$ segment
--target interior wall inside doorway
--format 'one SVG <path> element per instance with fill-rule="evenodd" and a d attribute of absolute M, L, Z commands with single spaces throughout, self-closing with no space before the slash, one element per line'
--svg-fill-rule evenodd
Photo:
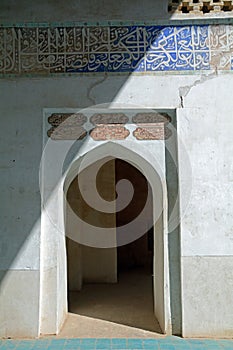
<path fill-rule="evenodd" d="M 117 253 L 116 248 L 98 248 L 82 245 L 67 238 L 68 279 L 68 286 L 69 290 L 80 290 L 83 283 L 112 283 L 117 282 Z M 88 203 L 87 198 L 92 197 L 91 192 L 93 190 L 88 180 L 96 168 L 96 162 L 83 170 L 82 173 L 75 177 L 70 186 L 67 193 L 67 201 L 72 209 L 83 221 L 96 227 L 110 228 L 115 227 L 116 221 L 116 217 L 115 213 L 106 213 L 94 209 L 94 205 L 98 208 L 98 203 Z M 111 201 L 115 199 L 115 164 L 114 160 L 107 160 L 101 168 L 100 168 L 96 178 L 96 187 L 100 195 L 106 200 Z M 82 234 L 85 235 L 85 226 L 80 225 L 74 229 L 82 231 Z M 67 220 L 67 232 L 74 227 L 69 229 L 69 220 Z"/>
<path fill-rule="evenodd" d="M 130 337 L 133 328 L 151 332 L 161 333 L 161 329 L 154 312 L 153 275 L 154 229 L 148 226 L 147 232 L 133 242 L 114 248 L 96 248 L 84 246 L 67 238 L 68 273 L 69 279 L 68 285 L 69 295 L 69 310 L 72 315 L 76 315 L 77 321 L 80 317 L 87 322 L 86 329 L 92 328 L 92 320 L 100 320 L 109 321 L 116 327 L 128 326 L 128 328 L 116 328 L 118 332 L 123 329 Z M 121 194 L 124 203 L 129 193 L 123 191 L 116 193 L 116 184 L 125 179 L 129 180 L 134 190 L 132 200 L 121 211 L 116 203 L 115 213 L 111 216 L 106 216 L 102 213 L 96 212 L 84 202 L 79 189 L 79 175 L 74 179 L 69 188 L 67 195 L 69 203 L 82 218 L 104 227 L 113 223 L 117 236 L 119 227 L 125 226 L 139 216 L 145 206 L 147 199 L 152 197 L 152 189 L 143 174 L 135 167 L 129 163 L 120 159 L 107 161 L 100 169 L 96 178 L 96 185 L 101 196 L 106 200 L 111 201 Z M 147 227 L 147 223 L 151 222 L 150 218 L 153 214 L 153 206 L 151 201 L 149 208 L 143 216 L 144 224 L 140 220 L 138 224 Z M 90 166 L 85 172 L 83 189 L 88 190 L 88 173 L 94 171 L 95 166 Z"/>
<path fill-rule="evenodd" d="M 91 189 L 88 185 L 88 180 L 89 176 L 95 169 L 96 164 L 91 165 L 82 171 L 82 177 L 78 176 L 72 181 L 67 193 L 67 199 L 74 212 L 87 222 L 102 227 L 115 227 L 117 236 L 117 227 L 128 224 L 138 216 L 144 207 L 148 196 L 148 190 L 152 198 L 151 189 L 144 175 L 135 167 L 129 163 L 120 159 L 108 160 L 101 166 L 96 178 L 96 186 L 99 193 L 105 200 L 111 201 L 117 198 L 116 185 L 120 180 L 125 179 L 129 180 L 134 189 L 132 201 L 122 210 L 116 207 L 115 213 L 111 214 L 104 213 L 93 209 L 85 200 L 85 195 L 90 193 Z M 68 278 L 68 289 L 71 291 L 81 290 L 83 283 L 117 283 L 119 272 L 126 269 L 139 267 L 146 268 L 152 275 L 153 247 L 153 228 L 148 226 L 147 232 L 141 237 L 129 244 L 124 245 L 117 248 L 97 248 L 84 246 L 67 238 Z M 152 203 L 142 220 L 150 222 L 150 218 L 153 214 Z M 127 197 L 128 193 L 120 193 L 122 195 Z M 67 229 L 69 233 L 69 222 L 67 222 Z M 82 227 L 77 227 L 77 230 L 82 230 Z M 147 223 L 140 223 L 146 227 Z M 80 189 L 80 188 L 82 188 L 82 195 Z"/>
<path fill-rule="evenodd" d="M 149 198 L 152 198 L 151 189 L 147 180 L 143 174 L 135 167 L 131 165 L 131 164 L 120 159 L 115 159 L 115 175 L 116 183 L 126 178 L 130 181 L 134 189 L 134 195 L 131 203 L 123 210 L 116 210 L 116 227 L 126 225 L 139 216 L 143 209 L 148 199 L 148 193 L 150 191 Z M 134 241 L 128 244 L 117 247 L 117 253 L 118 273 L 123 270 L 134 268 L 143 268 L 152 273 L 153 269 L 152 262 L 153 264 L 153 227 L 149 226 L 153 213 L 151 202 L 149 208 L 142 218 L 143 222 L 141 227 L 147 227 L 146 232 L 140 237 Z M 126 197 L 127 193 L 125 193 Z"/>

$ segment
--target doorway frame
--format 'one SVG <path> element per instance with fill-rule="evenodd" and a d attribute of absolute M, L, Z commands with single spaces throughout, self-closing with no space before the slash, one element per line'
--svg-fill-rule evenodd
<path fill-rule="evenodd" d="M 154 242 L 162 249 L 163 261 L 161 268 L 163 271 L 163 280 L 159 282 L 163 290 L 163 298 L 162 303 L 155 303 L 155 312 L 160 324 L 163 333 L 168 334 L 172 334 L 172 325 L 170 303 L 169 259 L 168 244 L 168 198 L 166 180 L 165 141 L 159 141 L 154 148 L 156 155 L 148 151 L 148 147 L 135 140 L 132 146 L 132 141 L 128 143 L 120 141 L 112 141 L 99 142 L 92 142 L 81 149 L 73 158 L 66 171 L 56 184 L 56 188 L 45 188 L 45 192 L 50 192 L 50 197 L 47 193 L 48 202 L 43 202 L 41 224 L 42 232 L 41 243 L 41 276 L 40 299 L 40 334 L 58 334 L 65 319 L 68 311 L 67 292 L 67 266 L 65 224 L 65 202 L 64 197 L 69 186 L 73 179 L 77 176 L 80 161 L 88 154 L 88 161 L 85 165 L 91 164 L 96 160 L 95 151 L 101 152 L 101 158 L 108 156 L 122 159 L 136 167 L 145 177 L 150 184 L 152 189 L 153 199 L 153 212 L 155 207 L 155 195 L 158 191 L 158 187 L 155 183 L 154 175 L 157 174 L 157 184 L 160 183 L 161 205 L 163 208 L 161 217 L 160 228 L 162 234 L 159 244 L 155 235 L 156 226 L 154 230 Z M 154 280 L 154 296 L 156 293 L 156 289 L 158 282 Z M 54 225 L 53 218 L 56 218 L 58 225 Z M 154 261 L 157 254 L 154 249 Z M 50 255 L 49 260 L 46 256 Z"/>

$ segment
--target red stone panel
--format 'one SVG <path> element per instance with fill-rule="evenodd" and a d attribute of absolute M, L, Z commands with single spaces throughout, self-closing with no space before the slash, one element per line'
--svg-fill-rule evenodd
<path fill-rule="evenodd" d="M 95 140 L 97 141 L 112 140 L 120 140 L 124 139 L 129 136 L 130 133 L 128 129 L 127 129 L 123 126 L 119 124 L 110 124 L 106 125 L 100 125 L 96 127 L 90 132 L 90 136 Z"/>
<path fill-rule="evenodd" d="M 134 130 L 133 135 L 137 140 L 162 140 L 166 139 L 171 136 L 171 131 L 162 124 L 151 124 L 149 125 L 144 123 L 142 127 L 138 127 Z"/>

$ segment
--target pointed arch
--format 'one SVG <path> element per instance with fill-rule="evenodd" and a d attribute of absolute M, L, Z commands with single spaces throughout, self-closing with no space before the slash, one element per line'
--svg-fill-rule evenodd
<path fill-rule="evenodd" d="M 151 186 L 153 201 L 154 243 L 153 283 L 154 287 L 154 311 L 163 333 L 171 334 L 171 326 L 170 298 L 169 285 L 169 276 L 167 222 L 167 196 L 164 145 L 158 143 L 158 147 L 152 152 L 146 147 L 138 142 L 128 143 L 124 146 L 118 142 L 109 141 L 101 143 L 93 142 L 86 146 L 84 150 L 79 150 L 73 159 L 69 164 L 68 168 L 63 177 L 57 186 L 55 195 L 50 197 L 50 201 L 47 206 L 46 210 L 46 214 L 43 219 L 44 232 L 44 236 L 47 236 L 46 244 L 46 248 L 54 257 L 55 264 L 50 270 L 44 271 L 41 295 L 42 300 L 41 323 L 41 331 L 50 329 L 51 333 L 58 333 L 60 328 L 67 313 L 67 263 L 65 238 L 66 234 L 65 214 L 66 210 L 66 202 L 65 197 L 68 189 L 71 183 L 78 173 L 96 161 L 108 157 L 119 158 L 129 163 L 139 170 L 145 177 Z M 46 313 L 46 306 L 50 303 L 50 315 L 52 306 L 54 317 L 53 319 Z M 52 237 L 56 237 L 56 249 Z M 46 294 L 46 290 L 50 290 L 50 294 Z"/>

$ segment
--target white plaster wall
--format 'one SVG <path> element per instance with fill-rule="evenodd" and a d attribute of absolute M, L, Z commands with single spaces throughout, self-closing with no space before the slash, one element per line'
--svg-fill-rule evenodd
<path fill-rule="evenodd" d="M 233 170 L 232 155 L 233 149 L 232 136 L 233 132 L 232 105 L 232 93 L 233 81 L 232 76 L 214 76 L 198 82 L 196 86 L 187 87 L 184 103 L 187 108 L 179 111 L 178 120 L 178 132 L 186 146 L 192 167 L 192 192 L 188 206 L 181 222 L 181 239 L 183 273 L 182 277 L 183 289 L 183 331 L 185 336 L 220 336 L 224 337 L 233 335 L 233 301 L 232 276 L 233 266 L 232 262 L 233 248 Z M 185 184 L 185 165 L 180 163 L 180 178 L 181 194 Z M 182 195 L 181 197 L 181 209 L 182 207 Z M 182 163 L 182 153 L 180 159 Z"/>
<path fill-rule="evenodd" d="M 210 256 L 233 255 L 233 224 L 232 213 L 233 191 L 233 165 L 232 160 L 233 144 L 231 140 L 233 132 L 232 95 L 231 91 L 233 83 L 232 75 L 208 80 L 202 84 L 191 89 L 185 100 L 186 109 L 179 112 L 179 133 L 182 138 L 189 156 L 192 167 L 192 193 L 185 217 L 182 221 L 183 234 L 182 238 L 182 252 L 183 256 Z M 181 182 L 182 180 L 182 168 L 181 170 Z"/>
<path fill-rule="evenodd" d="M 187 211 L 181 223 L 183 267 L 182 292 L 184 301 L 183 314 L 184 336 L 211 335 L 232 335 L 233 316 L 232 318 L 233 298 L 231 280 L 233 243 L 232 236 L 232 202 L 232 118 L 233 102 L 231 94 L 233 87 L 233 75 L 219 75 L 210 80 L 206 79 L 194 86 L 195 81 L 200 80 L 198 76 L 170 75 L 164 76 L 110 76 L 55 78 L 4 80 L 0 81 L 1 129 L 1 189 L 4 196 L 1 211 L 1 228 L 2 246 L 1 263 L 2 275 L 7 276 L 7 283 L 1 283 L 1 296 L 3 304 L 10 305 L 5 299 L 15 300 L 17 294 L 17 315 L 25 315 L 25 319 L 35 320 L 35 322 L 22 322 L 20 317 L 16 319 L 15 323 L 11 323 L 12 314 L 9 305 L 1 323 L 1 336 L 21 335 L 36 336 L 39 332 L 39 284 L 40 252 L 39 241 L 40 197 L 39 192 L 38 175 L 42 146 L 42 130 L 43 108 L 72 108 L 85 107 L 95 104 L 114 101 L 118 103 L 139 104 L 144 107 L 165 108 L 173 108 L 180 107 L 180 93 L 186 94 L 183 99 L 184 107 L 178 111 L 178 134 L 182 137 L 192 165 L 192 193 Z M 186 182 L 185 164 L 181 147 L 179 148 L 181 199 L 181 209 L 183 209 L 182 187 Z M 52 290 L 52 285 L 59 283 L 59 276 L 53 283 L 48 275 L 57 263 L 49 260 L 49 252 L 43 247 L 47 261 L 46 266 L 47 276 L 45 280 L 51 282 L 48 293 Z M 30 289 L 33 284 L 35 292 L 25 295 L 22 291 Z M 191 318 L 190 308 L 192 304 L 196 314 Z M 204 315 L 205 321 L 200 329 L 200 318 Z M 16 272 L 4 274 L 8 268 Z M 12 287 L 16 281 L 17 291 Z"/>
<path fill-rule="evenodd" d="M 42 123 L 40 118 L 30 118 L 35 112 L 34 105 L 30 106 L 29 113 L 25 113 L 27 101 L 20 101 L 19 91 L 13 94 L 13 102 L 10 91 L 5 90 L 5 84 L 1 81 L 1 135 L 0 140 L 1 158 L 0 162 L 1 170 L 1 205 L 0 212 L 1 219 L 0 242 L 0 266 L 1 274 L 0 297 L 1 302 L 0 323 L 0 336 L 28 336 L 37 334 L 39 322 L 39 288 L 40 278 L 39 274 L 40 258 L 40 195 L 38 185 L 38 166 L 41 155 L 41 131 Z M 6 273 L 9 268 L 10 272 Z"/>
<path fill-rule="evenodd" d="M 233 330 L 233 291 L 233 258 L 229 256 L 211 256 L 203 257 L 197 256 L 187 257 L 183 257 L 183 301 L 184 305 L 183 324 L 183 336 L 202 337 L 206 336 L 215 337 L 232 338 Z"/>

